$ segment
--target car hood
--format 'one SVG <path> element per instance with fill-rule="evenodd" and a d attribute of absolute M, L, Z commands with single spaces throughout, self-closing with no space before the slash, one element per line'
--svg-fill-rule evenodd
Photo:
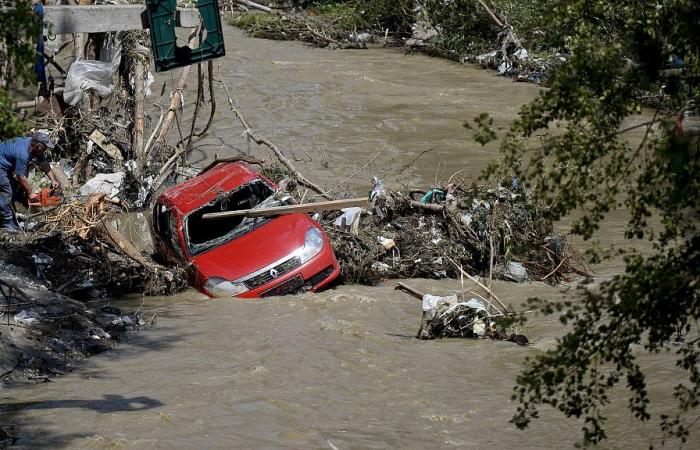
<path fill-rule="evenodd" d="M 277 217 L 267 222 L 255 229 L 228 242 L 195 257 L 193 261 L 201 275 L 207 278 L 214 276 L 221 277 L 231 281 L 245 276 L 288 256 L 293 252 L 303 246 L 306 232 L 311 226 L 317 226 L 306 214 L 291 214 Z"/>

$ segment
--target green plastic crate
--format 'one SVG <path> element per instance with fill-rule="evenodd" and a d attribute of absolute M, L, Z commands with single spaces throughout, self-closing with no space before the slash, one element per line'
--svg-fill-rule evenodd
<path fill-rule="evenodd" d="M 193 49 L 186 46 L 177 46 L 177 38 L 175 33 L 176 13 L 177 9 L 176 0 L 146 0 L 147 14 L 150 30 L 152 48 L 156 73 L 220 57 L 225 55 L 225 51 L 222 27 L 217 0 L 200 0 L 196 3 L 203 22 L 202 26 L 206 31 L 206 37 L 199 47 Z"/>

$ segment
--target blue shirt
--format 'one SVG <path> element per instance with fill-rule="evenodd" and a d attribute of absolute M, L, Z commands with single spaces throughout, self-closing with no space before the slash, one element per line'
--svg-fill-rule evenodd
<path fill-rule="evenodd" d="M 31 137 L 20 137 L 4 142 L 0 142 L 0 170 L 9 174 L 13 172 L 18 176 L 27 177 L 30 158 L 29 146 L 32 139 Z M 45 158 L 36 158 L 41 162 L 45 161 Z"/>
<path fill-rule="evenodd" d="M 0 170 L 9 174 L 14 171 L 17 176 L 28 176 L 29 146 L 31 142 L 31 137 L 20 137 L 4 142 L 0 143 Z"/>

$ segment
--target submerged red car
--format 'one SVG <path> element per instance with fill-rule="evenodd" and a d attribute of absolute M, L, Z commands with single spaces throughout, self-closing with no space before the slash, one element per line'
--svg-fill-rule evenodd
<path fill-rule="evenodd" d="M 274 204 L 278 187 L 244 162 L 225 162 L 217 164 L 195 177 L 164 192 L 156 201 L 150 223 L 151 235 L 156 252 L 167 265 L 189 263 L 189 281 L 195 287 L 212 297 L 262 297 L 292 293 L 304 290 L 318 290 L 328 285 L 339 275 L 340 269 L 327 236 L 320 226 L 306 214 L 299 213 L 269 217 L 235 217 L 206 221 L 201 217 L 207 213 L 248 209 Z"/>

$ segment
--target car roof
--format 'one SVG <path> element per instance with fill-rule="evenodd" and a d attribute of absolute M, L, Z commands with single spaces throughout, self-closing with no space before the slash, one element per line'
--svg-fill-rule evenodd
<path fill-rule="evenodd" d="M 170 207 L 176 207 L 181 214 L 186 214 L 214 200 L 220 193 L 230 191 L 241 185 L 256 179 L 263 179 L 274 187 L 275 186 L 245 163 L 241 162 L 227 162 L 221 163 L 181 184 L 171 187 L 158 197 L 158 202 Z"/>

